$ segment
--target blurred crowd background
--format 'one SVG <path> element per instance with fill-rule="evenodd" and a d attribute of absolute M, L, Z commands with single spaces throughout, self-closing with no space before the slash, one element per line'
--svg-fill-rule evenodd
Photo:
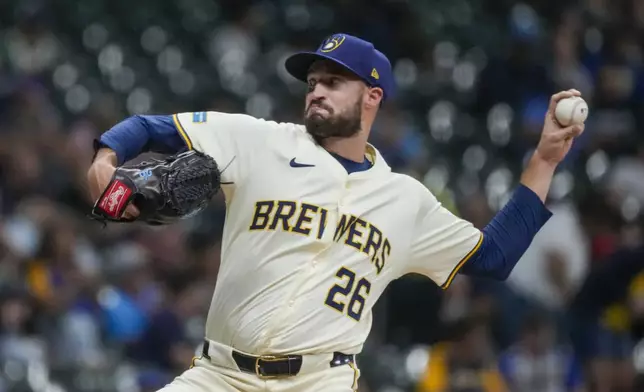
<path fill-rule="evenodd" d="M 479 392 L 644 391 L 644 272 L 644 0 L 222 0 L 2 0 L 0 12 L 0 392 L 61 392 L 154 391 L 187 367 L 202 341 L 204 317 L 216 282 L 224 207 L 219 198 L 207 212 L 181 224 L 156 229 L 137 225 L 102 225 L 87 218 L 86 173 L 92 157 L 92 139 L 130 115 L 205 110 L 240 112 L 278 121 L 300 121 L 305 87 L 286 75 L 283 59 L 294 50 L 315 48 L 330 32 L 349 32 L 371 41 L 392 59 L 400 95 L 380 113 L 372 139 L 393 168 L 422 180 L 448 208 L 482 228 L 509 197 L 537 141 L 550 94 L 576 87 L 591 106 L 585 131 L 556 173 L 548 203 L 555 216 L 542 230 L 507 282 L 499 283 L 459 277 L 444 294 L 430 280 L 410 275 L 391 284 L 376 308 L 373 332 L 359 361 L 362 372 L 359 391 Z"/>

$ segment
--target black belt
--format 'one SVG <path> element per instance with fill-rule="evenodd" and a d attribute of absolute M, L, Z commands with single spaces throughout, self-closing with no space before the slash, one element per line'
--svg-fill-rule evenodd
<path fill-rule="evenodd" d="M 233 349 L 232 356 L 241 371 L 254 374 L 261 378 L 279 378 L 293 376 L 297 375 L 301 369 L 303 360 L 301 355 L 272 355 L 254 356 L 241 353 Z M 333 358 L 329 364 L 330 367 L 335 367 L 355 362 L 355 356 L 341 353 L 335 351 Z M 203 348 L 203 356 L 209 359 L 209 342 L 205 341 Z"/>

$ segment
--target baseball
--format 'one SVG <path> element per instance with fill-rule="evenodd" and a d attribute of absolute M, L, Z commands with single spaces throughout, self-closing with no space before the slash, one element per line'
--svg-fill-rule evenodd
<path fill-rule="evenodd" d="M 585 100 L 580 97 L 571 97 L 569 98 L 564 98 L 558 102 L 555 111 L 555 117 L 557 121 L 561 126 L 565 127 L 577 124 L 583 124 L 587 118 L 588 114 L 588 106 Z"/>

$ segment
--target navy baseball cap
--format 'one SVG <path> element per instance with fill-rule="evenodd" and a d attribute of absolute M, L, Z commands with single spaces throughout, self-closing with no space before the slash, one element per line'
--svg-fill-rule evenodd
<path fill-rule="evenodd" d="M 395 83 L 390 62 L 384 54 L 376 49 L 372 43 L 347 34 L 339 33 L 330 36 L 323 41 L 315 52 L 299 52 L 287 58 L 285 65 L 288 72 L 297 79 L 306 82 L 310 66 L 316 61 L 322 59 L 329 60 L 342 66 L 357 75 L 370 87 L 380 87 L 383 91 L 383 102 L 395 95 Z"/>

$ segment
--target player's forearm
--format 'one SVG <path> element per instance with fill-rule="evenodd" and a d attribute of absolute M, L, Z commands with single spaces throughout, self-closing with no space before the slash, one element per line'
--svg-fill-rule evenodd
<path fill-rule="evenodd" d="M 101 136 L 99 141 L 101 145 L 108 147 L 116 153 L 117 161 L 120 164 L 134 158 L 143 152 L 150 151 L 173 153 L 177 152 L 185 146 L 173 123 L 171 116 L 133 116 L 122 121 L 103 134 Z"/>
<path fill-rule="evenodd" d="M 536 234 L 552 215 L 547 209 L 536 193 L 525 185 L 520 185 L 504 208 L 500 210 L 489 224 L 483 229 L 484 237 L 482 245 L 474 256 L 462 267 L 461 272 L 466 275 L 504 280 L 508 277 L 516 264 L 528 248 Z"/>
<path fill-rule="evenodd" d="M 538 154 L 535 153 L 530 160 L 520 179 L 521 183 L 532 190 L 541 200 L 543 202 L 545 202 L 549 191 L 556 167 L 557 165 L 540 158 Z"/>

